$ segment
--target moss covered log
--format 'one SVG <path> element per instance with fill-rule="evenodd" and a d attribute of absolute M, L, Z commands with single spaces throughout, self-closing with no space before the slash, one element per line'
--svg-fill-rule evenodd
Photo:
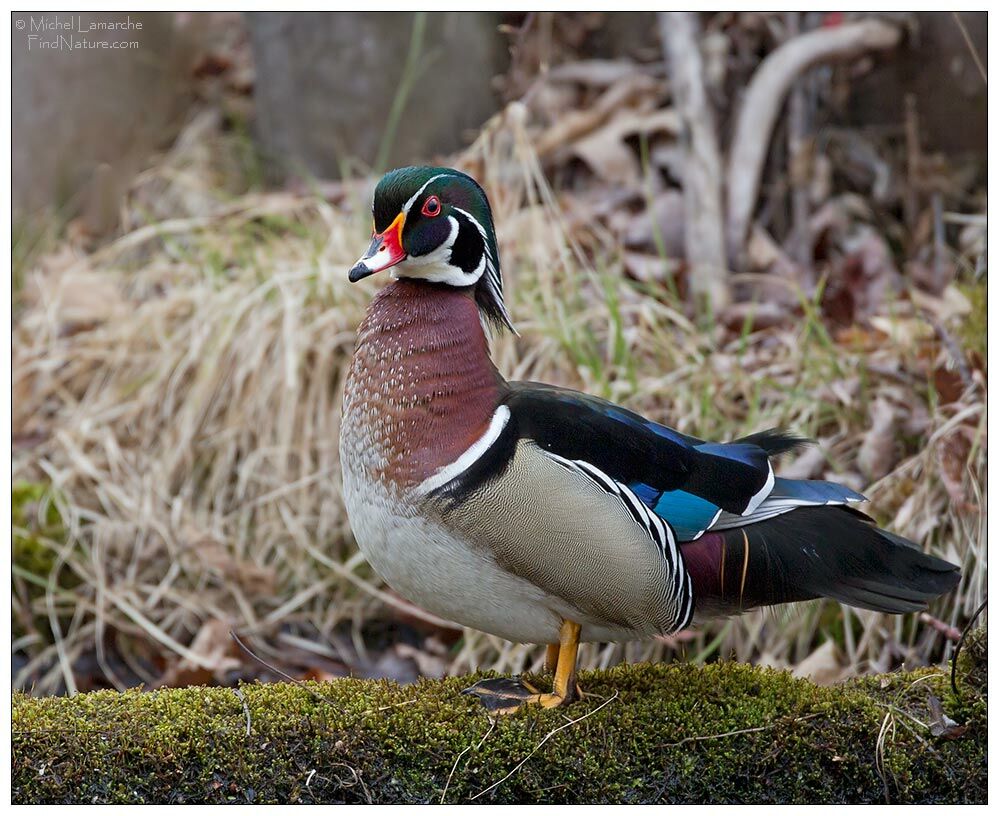
<path fill-rule="evenodd" d="M 492 724 L 474 700 L 458 693 L 476 677 L 426 681 L 413 686 L 349 679 L 318 683 L 91 693 L 69 698 L 31 698 L 17 693 L 13 701 L 13 798 L 15 802 L 556 802 L 986 802 L 986 718 L 984 640 L 973 641 L 962 669 L 961 696 L 951 694 L 948 674 L 939 670 L 890 674 L 825 689 L 778 671 L 737 664 L 625 666 L 581 677 L 589 696 L 562 712 L 531 709 Z M 933 696 L 957 725 L 941 736 Z"/>

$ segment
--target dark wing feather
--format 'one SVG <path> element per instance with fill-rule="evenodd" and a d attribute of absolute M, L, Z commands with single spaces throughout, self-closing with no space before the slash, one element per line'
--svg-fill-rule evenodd
<path fill-rule="evenodd" d="M 653 422 L 610 402 L 568 389 L 528 382 L 511 384 L 505 401 L 511 411 L 519 436 L 533 439 L 542 448 L 565 458 L 590 462 L 619 482 L 647 488 L 657 492 L 683 490 L 731 513 L 742 514 L 763 498 L 766 486 L 773 478 L 766 449 L 749 441 L 726 444 L 708 443 Z M 781 435 L 766 432 L 756 437 L 766 441 L 769 447 L 780 450 L 789 444 Z"/>

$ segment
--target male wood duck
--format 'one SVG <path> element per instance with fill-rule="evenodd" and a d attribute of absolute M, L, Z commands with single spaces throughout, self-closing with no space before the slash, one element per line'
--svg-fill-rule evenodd
<path fill-rule="evenodd" d="M 388 269 L 395 281 L 376 294 L 361 325 L 345 388 L 340 447 L 346 508 L 358 545 L 377 572 L 399 593 L 438 616 L 509 640 L 548 645 L 547 666 L 554 674 L 552 692 L 545 693 L 514 678 L 488 679 L 468 688 L 493 712 L 510 712 L 527 703 L 561 707 L 576 698 L 576 654 L 579 641 L 624 641 L 674 633 L 698 621 L 763 606 L 827 597 L 852 606 L 890 613 L 914 612 L 958 584 L 959 568 L 884 530 L 851 505 L 865 497 L 837 483 L 776 478 L 771 460 L 806 441 L 773 429 L 727 443 L 713 443 L 680 433 L 602 399 L 553 385 L 506 381 L 491 361 L 485 328 L 514 329 L 506 306 L 490 206 L 480 185 L 461 171 L 435 167 L 407 167 L 390 172 L 377 184 L 373 204 L 374 233 L 367 251 L 348 273 L 352 283 Z"/>

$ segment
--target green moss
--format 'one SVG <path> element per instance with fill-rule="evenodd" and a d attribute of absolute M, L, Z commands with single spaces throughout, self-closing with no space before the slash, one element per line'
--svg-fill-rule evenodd
<path fill-rule="evenodd" d="M 50 622 L 46 614 L 31 614 L 32 602 L 45 594 L 51 574 L 56 571 L 55 582 L 57 588 L 70 589 L 80 584 L 80 577 L 59 556 L 66 543 L 66 530 L 51 487 L 41 483 L 17 482 L 12 485 L 12 592 L 16 597 L 15 606 L 22 613 L 13 615 L 12 628 L 15 639 L 31 630 L 42 634 L 46 642 L 51 642 Z"/>
<path fill-rule="evenodd" d="M 968 299 L 971 305 L 971 311 L 962 321 L 960 332 L 965 348 L 976 352 L 984 359 L 987 355 L 987 282 L 983 280 L 968 283 L 959 287 L 961 291 Z"/>
<path fill-rule="evenodd" d="M 58 567 L 59 550 L 65 542 L 66 530 L 50 486 L 38 483 L 19 482 L 12 485 L 12 562 L 15 568 L 15 574 L 27 579 L 31 598 L 41 594 L 51 572 Z M 79 583 L 78 577 L 64 569 L 58 578 L 58 585 L 66 589 Z"/>
<path fill-rule="evenodd" d="M 16 802 L 439 802 L 446 786 L 446 801 L 508 802 L 985 802 L 986 793 L 986 725 L 983 688 L 975 688 L 976 703 L 965 705 L 967 732 L 955 741 L 932 737 L 927 729 L 930 693 L 942 699 L 950 717 L 949 676 L 940 670 L 888 675 L 825 689 L 778 671 L 729 663 L 707 665 L 636 665 L 582 676 L 587 698 L 564 711 L 530 709 L 492 724 L 475 701 L 458 693 L 477 678 L 453 678 L 401 687 L 392 683 L 346 679 L 327 683 L 247 685 L 240 688 L 194 688 L 127 693 L 99 692 L 68 698 L 31 698 L 16 693 L 13 703 L 13 797 Z"/>

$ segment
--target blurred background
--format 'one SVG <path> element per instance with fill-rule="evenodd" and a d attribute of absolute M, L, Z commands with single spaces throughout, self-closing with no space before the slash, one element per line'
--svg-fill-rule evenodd
<path fill-rule="evenodd" d="M 385 586 L 357 553 L 342 506 L 337 452 L 341 378 L 374 283 L 350 286 L 345 272 L 368 243 L 372 186 L 386 168 L 428 161 L 460 167 L 482 181 L 493 203 L 509 305 L 521 336 L 497 340 L 493 355 L 507 377 L 550 381 L 607 397 L 690 434 L 722 440 L 781 425 L 820 442 L 780 464 L 785 476 L 835 479 L 867 494 L 878 522 L 964 567 L 961 586 L 922 615 L 890 617 L 820 601 L 720 622 L 647 643 L 584 646 L 580 662 L 744 660 L 786 668 L 820 682 L 946 660 L 986 593 L 986 14 L 978 13 L 864 15 L 836 13 L 45 13 L 13 14 L 13 682 L 34 694 L 351 675 L 412 680 L 487 667 L 513 673 L 541 666 L 544 650 L 449 626 L 414 607 Z"/>

